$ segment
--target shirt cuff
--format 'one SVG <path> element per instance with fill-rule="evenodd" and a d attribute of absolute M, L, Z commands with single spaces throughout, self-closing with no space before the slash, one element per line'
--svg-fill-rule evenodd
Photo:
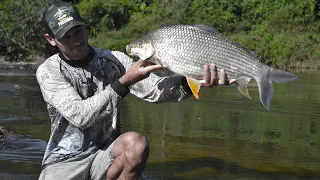
<path fill-rule="evenodd" d="M 116 80 L 115 82 L 111 84 L 111 88 L 119 95 L 123 98 L 127 95 L 130 91 L 128 87 L 120 83 L 119 80 Z"/>

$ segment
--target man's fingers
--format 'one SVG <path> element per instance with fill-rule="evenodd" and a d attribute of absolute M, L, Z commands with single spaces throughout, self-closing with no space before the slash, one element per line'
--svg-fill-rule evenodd
<path fill-rule="evenodd" d="M 153 71 L 154 70 L 162 68 L 162 66 L 158 64 L 156 65 L 150 65 L 143 68 L 145 69 L 142 69 L 146 72 L 144 73 L 149 73 Z"/>
<path fill-rule="evenodd" d="M 233 79 L 229 80 L 229 85 L 235 83 L 236 81 L 236 79 Z"/>
<path fill-rule="evenodd" d="M 133 67 L 140 68 L 138 67 L 143 67 L 145 62 L 142 60 L 140 59 L 134 63 L 133 66 Z"/>
<path fill-rule="evenodd" d="M 204 65 L 204 80 L 203 78 L 204 82 L 203 80 L 203 85 L 207 86 L 210 82 L 211 77 L 210 72 L 209 66 L 208 65 Z"/>
<path fill-rule="evenodd" d="M 227 75 L 224 69 L 220 70 L 220 79 L 218 83 L 220 85 L 228 85 L 229 81 L 228 83 L 227 78 L 228 80 Z"/>
<path fill-rule="evenodd" d="M 139 59 L 140 60 L 136 61 L 134 65 L 137 67 L 144 67 L 155 64 L 147 60 L 143 60 Z"/>
<path fill-rule="evenodd" d="M 144 65 L 147 66 L 154 65 L 154 63 L 150 61 L 146 60 L 144 60 Z"/>
<path fill-rule="evenodd" d="M 216 65 L 212 64 L 211 67 L 211 74 L 210 85 L 213 86 L 218 84 L 219 79 L 218 78 L 217 69 Z"/>

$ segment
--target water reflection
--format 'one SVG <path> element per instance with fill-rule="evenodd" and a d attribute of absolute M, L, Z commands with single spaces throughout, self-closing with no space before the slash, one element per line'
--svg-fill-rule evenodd
<path fill-rule="evenodd" d="M 252 101 L 241 95 L 235 87 L 227 87 L 215 88 L 201 91 L 201 100 L 190 99 L 181 103 L 154 104 L 145 102 L 133 96 L 128 96 L 121 105 L 122 131 L 139 131 L 148 138 L 151 150 L 147 168 L 141 179 L 257 179 L 301 180 L 306 179 L 320 179 L 320 87 L 319 72 L 312 73 L 297 73 L 302 80 L 284 84 L 274 84 L 274 96 L 271 102 L 270 111 L 265 110 L 259 99 L 258 91 L 254 83 L 249 89 Z M 0 165 L 0 172 L 21 173 L 35 173 L 40 171 L 38 166 L 41 162 L 41 154 L 42 146 L 48 138 L 50 130 L 49 118 L 37 84 L 34 77 L 0 77 L 0 118 L 0 124 L 19 135 L 17 142 L 34 143 L 36 148 L 29 150 L 21 149 L 15 152 L 0 151 L 0 159 L 1 163 L 11 164 L 10 169 Z M 26 165 L 31 169 L 21 170 L 22 165 Z M 14 91 L 17 84 L 22 89 Z M 4 121 L 9 115 L 13 120 Z M 42 139 L 39 146 L 36 139 Z M 25 139 L 23 135 L 28 135 L 29 139 Z"/>
<path fill-rule="evenodd" d="M 261 104 L 258 97 L 258 93 L 253 86 L 250 90 L 253 100 L 246 99 L 233 87 L 212 89 L 200 92 L 202 99 L 198 101 L 192 99 L 178 104 L 152 104 L 143 102 L 132 97 L 126 99 L 126 107 L 132 107 L 123 114 L 123 123 L 126 130 L 134 130 L 138 129 L 146 135 L 151 143 L 151 150 L 150 164 L 163 164 L 165 173 L 169 171 L 173 178 L 187 178 L 188 174 L 190 179 L 199 179 L 211 177 L 218 180 L 220 173 L 222 179 L 229 179 L 210 166 L 201 168 L 198 173 L 194 172 L 199 167 L 193 163 L 195 169 L 179 174 L 177 169 L 170 171 L 174 163 L 179 168 L 183 169 L 185 161 L 192 162 L 196 159 L 216 159 L 234 164 L 242 171 L 259 175 L 255 177 L 246 176 L 236 173 L 229 177 L 236 179 L 246 178 L 253 179 L 320 179 L 320 118 L 319 114 L 320 106 L 319 96 L 320 82 L 317 78 L 318 75 L 300 74 L 301 81 L 285 84 L 274 84 L 275 93 L 271 103 L 270 112 L 266 111 Z M 218 165 L 224 168 L 224 162 Z M 225 171 L 226 175 L 234 171 Z M 261 175 L 266 172 L 266 176 Z M 183 161 L 182 164 L 177 163 Z"/>

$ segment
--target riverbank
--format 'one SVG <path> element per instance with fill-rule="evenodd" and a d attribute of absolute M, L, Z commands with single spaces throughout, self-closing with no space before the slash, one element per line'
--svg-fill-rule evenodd
<path fill-rule="evenodd" d="M 2 58 L 1 60 L 0 58 L 0 76 L 34 76 L 37 68 L 44 60 L 42 59 L 37 59 L 37 61 L 33 62 L 24 62 L 26 61 L 12 62 L 6 61 Z"/>
<path fill-rule="evenodd" d="M 0 68 L 4 69 L 15 70 L 28 70 L 33 71 L 31 70 L 36 70 L 39 65 L 43 62 L 44 62 L 46 58 L 42 56 L 38 55 L 37 56 L 36 58 L 34 55 L 34 61 L 30 62 L 24 61 L 17 61 L 13 62 L 4 60 L 6 59 L 5 56 L 0 56 Z"/>
<path fill-rule="evenodd" d="M 33 62 L 11 62 L 3 60 L 0 60 L 0 68 L 14 70 L 18 69 L 21 70 L 35 70 L 35 67 L 33 67 L 37 64 Z"/>

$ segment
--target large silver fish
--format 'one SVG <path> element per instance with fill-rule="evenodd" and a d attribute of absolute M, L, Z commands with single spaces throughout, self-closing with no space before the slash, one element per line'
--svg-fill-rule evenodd
<path fill-rule="evenodd" d="M 246 50 L 245 48 L 221 35 L 212 27 L 204 25 L 170 25 L 151 31 L 141 38 L 136 40 L 127 46 L 126 50 L 129 55 L 136 56 L 143 60 L 147 59 L 157 64 L 166 65 L 168 70 L 187 77 L 188 84 L 197 100 L 199 97 L 198 93 L 200 88 L 200 82 L 195 79 L 203 78 L 203 69 L 204 65 L 216 64 L 218 70 L 225 69 L 228 75 L 229 79 L 237 79 L 236 84 L 240 92 L 247 97 L 251 99 L 247 87 L 250 80 L 255 79 L 258 85 L 260 95 L 260 99 L 265 108 L 269 110 L 270 101 L 273 95 L 273 86 L 272 82 L 281 83 L 298 79 L 298 77 L 290 73 L 272 68 L 262 63 L 257 59 L 257 55 L 251 51 Z"/>

